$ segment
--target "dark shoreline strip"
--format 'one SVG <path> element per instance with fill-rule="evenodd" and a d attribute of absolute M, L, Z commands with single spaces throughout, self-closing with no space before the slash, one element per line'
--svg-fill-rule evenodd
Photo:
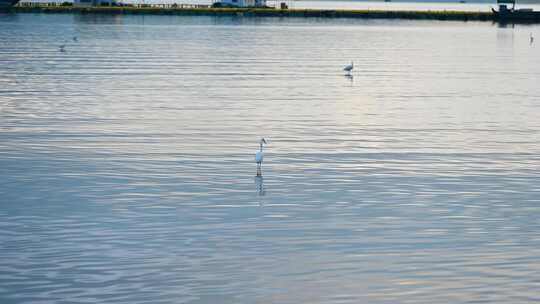
<path fill-rule="evenodd" d="M 491 12 L 442 11 L 397 11 L 375 10 L 329 10 L 307 9 L 289 9 L 285 10 L 261 8 L 167 8 L 145 7 L 95 7 L 85 8 L 56 6 L 58 7 L 14 7 L 8 10 L 17 13 L 69 13 L 92 14 L 127 14 L 178 15 L 243 16 L 270 17 L 299 17 L 332 18 L 399 19 L 422 20 L 479 21 L 508 22 L 518 22 L 535 23 L 540 22 L 540 14 L 535 14 L 530 18 L 515 18 L 515 16 L 508 16 L 503 18 Z"/>

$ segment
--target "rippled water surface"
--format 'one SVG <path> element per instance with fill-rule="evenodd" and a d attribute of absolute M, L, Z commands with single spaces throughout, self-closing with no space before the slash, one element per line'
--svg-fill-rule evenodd
<path fill-rule="evenodd" d="M 51 15 L 0 15 L 0 303 L 534 303 L 540 301 L 540 26 L 499 26 L 490 23 L 370 20 L 338 20 L 219 17 Z M 268 138 L 262 178 L 255 178 L 254 156 L 261 136 Z M 346 77 L 340 69 L 354 60 L 354 77 Z M 66 44 L 66 52 L 59 52 L 60 44 Z M 538 40 L 530 45 L 531 32 Z"/>

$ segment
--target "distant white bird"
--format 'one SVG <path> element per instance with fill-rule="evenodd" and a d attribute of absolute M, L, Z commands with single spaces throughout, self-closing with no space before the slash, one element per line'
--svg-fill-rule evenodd
<path fill-rule="evenodd" d="M 263 144 L 267 144 L 266 140 L 263 138 L 261 138 L 260 143 L 260 150 L 256 152 L 255 159 L 255 160 L 257 164 L 257 176 L 261 176 L 261 168 L 263 160 L 264 155 L 263 150 Z"/>
<path fill-rule="evenodd" d="M 531 32 L 530 34 L 530 44 L 533 44 L 534 40 L 533 34 Z"/>
<path fill-rule="evenodd" d="M 346 66 L 345 66 L 343 70 L 347 72 L 348 73 L 349 73 L 353 70 L 354 66 L 354 64 L 351 60 L 351 64 Z"/>

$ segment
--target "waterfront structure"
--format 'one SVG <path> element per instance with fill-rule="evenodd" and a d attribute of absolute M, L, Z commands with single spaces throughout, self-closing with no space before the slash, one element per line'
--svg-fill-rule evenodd
<path fill-rule="evenodd" d="M 73 5 L 79 7 L 84 7 L 103 6 L 113 6 L 116 4 L 116 0 L 74 0 Z"/>
<path fill-rule="evenodd" d="M 266 0 L 221 0 L 214 3 L 214 6 L 235 7 L 266 7 Z"/>
<path fill-rule="evenodd" d="M 241 15 L 257 17 L 264 17 L 273 16 L 277 17 L 332 18 L 390 19 L 429 20 L 466 21 L 477 21 L 527 23 L 540 23 L 540 11 L 531 11 L 517 10 L 516 13 L 502 14 L 495 12 L 451 11 L 424 11 L 346 10 L 308 9 L 240 8 L 242 7 L 226 9 L 214 8 L 202 5 L 175 5 L 151 4 L 134 6 L 122 4 L 118 2 L 114 5 L 109 7 L 85 7 L 54 5 L 48 3 L 30 2 L 22 2 L 9 10 L 19 13 L 74 13 L 89 12 L 103 14 L 142 14 L 165 15 L 181 15 L 236 16 Z"/>

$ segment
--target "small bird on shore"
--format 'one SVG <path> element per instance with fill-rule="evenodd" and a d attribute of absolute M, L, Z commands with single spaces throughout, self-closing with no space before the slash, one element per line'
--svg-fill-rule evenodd
<path fill-rule="evenodd" d="M 78 42 L 78 38 L 75 36 L 71 39 L 75 42 Z"/>
<path fill-rule="evenodd" d="M 261 176 L 262 175 L 261 170 L 261 168 L 263 160 L 264 155 L 263 150 L 263 144 L 267 144 L 266 140 L 263 138 L 261 138 L 260 143 L 260 150 L 256 152 L 255 159 L 257 166 L 257 176 Z"/>
<path fill-rule="evenodd" d="M 530 44 L 533 44 L 534 40 L 533 34 L 531 32 L 530 34 Z"/>
<path fill-rule="evenodd" d="M 65 52 L 66 50 L 65 49 L 65 45 L 60 45 L 59 48 L 60 53 L 61 52 Z"/>
<path fill-rule="evenodd" d="M 346 66 L 345 66 L 343 70 L 347 72 L 347 73 L 351 73 L 351 71 L 352 71 L 354 67 L 354 64 L 351 60 L 351 64 Z"/>

